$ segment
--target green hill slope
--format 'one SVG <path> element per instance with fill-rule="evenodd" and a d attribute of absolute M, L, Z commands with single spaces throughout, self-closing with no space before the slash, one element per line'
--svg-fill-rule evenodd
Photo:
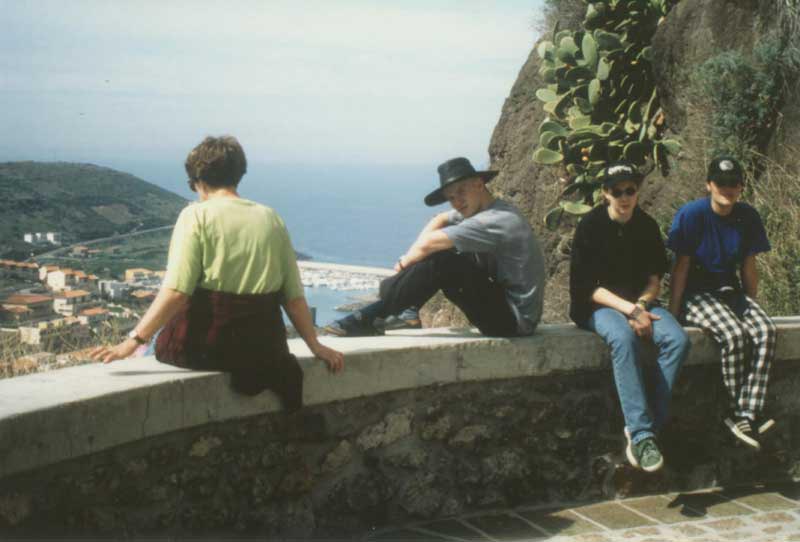
<path fill-rule="evenodd" d="M 89 164 L 26 162 L 0 162 L 0 257 L 19 257 L 30 252 L 30 246 L 22 242 L 24 232 L 58 231 L 63 233 L 65 242 L 95 238 L 142 229 L 172 224 L 188 200 L 127 173 Z"/>

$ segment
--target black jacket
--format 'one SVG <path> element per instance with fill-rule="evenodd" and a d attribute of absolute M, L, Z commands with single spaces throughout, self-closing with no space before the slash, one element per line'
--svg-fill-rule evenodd
<path fill-rule="evenodd" d="M 611 220 L 606 206 L 601 206 L 594 209 L 584 217 L 577 226 L 572 245 L 570 272 L 570 318 L 579 326 L 586 327 L 589 316 L 599 307 L 590 300 L 593 293 L 598 287 L 603 287 L 633 303 L 645 288 L 651 275 L 663 276 L 668 266 L 665 248 L 657 223 L 637 206 L 630 220 L 624 225 Z"/>

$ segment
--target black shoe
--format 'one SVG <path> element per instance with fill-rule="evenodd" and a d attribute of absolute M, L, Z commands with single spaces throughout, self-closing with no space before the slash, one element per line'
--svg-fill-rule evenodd
<path fill-rule="evenodd" d="M 344 337 L 355 337 L 376 336 L 384 334 L 383 330 L 376 327 L 372 322 L 368 322 L 364 320 L 360 312 L 357 311 L 344 318 L 335 321 L 323 327 L 323 330 L 333 335 Z"/>
<path fill-rule="evenodd" d="M 404 318 L 402 314 L 398 316 L 393 315 L 386 318 L 383 325 L 385 330 L 415 329 L 419 329 L 422 328 L 420 318 Z"/>
<path fill-rule="evenodd" d="M 752 427 L 752 423 L 749 419 L 742 417 L 733 419 L 729 417 L 723 421 L 735 437 L 755 450 L 760 450 L 761 446 Z"/>

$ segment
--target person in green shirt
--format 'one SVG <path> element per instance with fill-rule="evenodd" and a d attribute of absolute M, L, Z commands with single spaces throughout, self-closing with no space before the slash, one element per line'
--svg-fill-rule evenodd
<path fill-rule="evenodd" d="M 182 311 L 196 292 L 226 293 L 244 299 L 252 295 L 275 294 L 298 332 L 313 354 L 335 372 L 342 371 L 344 364 L 343 354 L 320 343 L 306 302 L 293 247 L 283 221 L 273 209 L 239 197 L 237 187 L 246 170 L 246 159 L 242 147 L 233 136 L 208 137 L 190 152 L 185 163 L 190 188 L 198 194 L 199 202 L 189 205 L 181 212 L 174 229 L 170 245 L 166 275 L 160 291 L 148 310 L 126 339 L 112 347 L 102 346 L 92 350 L 92 357 L 105 363 L 130 357 L 140 345 L 148 343 L 155 333 Z"/>

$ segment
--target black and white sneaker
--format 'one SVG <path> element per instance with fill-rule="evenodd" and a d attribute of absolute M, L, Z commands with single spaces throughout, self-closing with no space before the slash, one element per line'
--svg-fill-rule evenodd
<path fill-rule="evenodd" d="M 729 417 L 723 421 L 735 437 L 755 450 L 760 450 L 761 446 L 754 433 L 750 420 L 746 418 L 738 418 L 732 419 Z"/>

